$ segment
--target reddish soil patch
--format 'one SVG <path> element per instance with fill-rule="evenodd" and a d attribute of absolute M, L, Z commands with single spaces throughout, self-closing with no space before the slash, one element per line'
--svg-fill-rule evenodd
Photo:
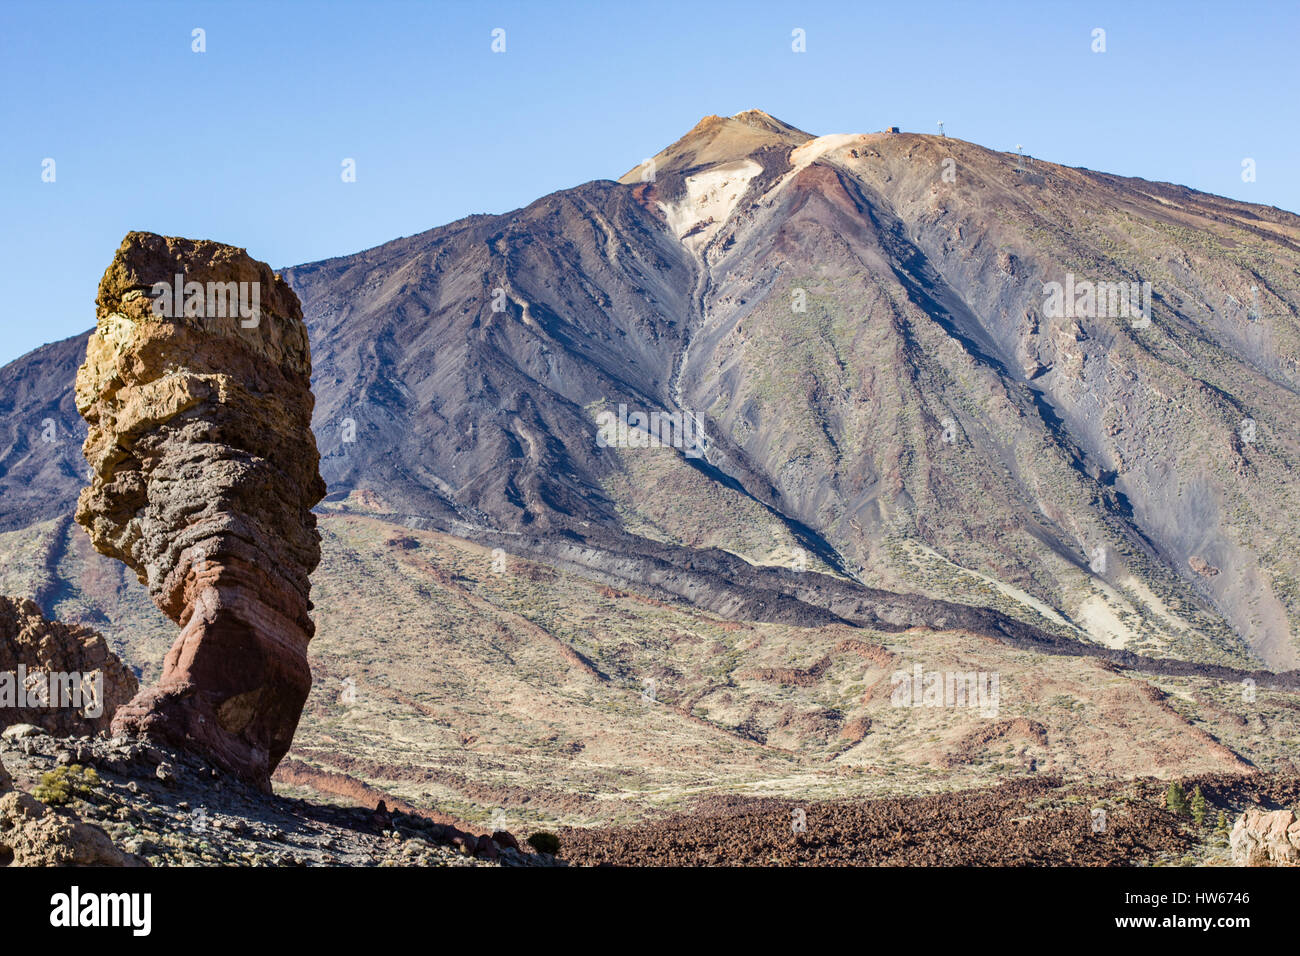
<path fill-rule="evenodd" d="M 438 812 L 416 808 L 412 805 L 346 774 L 319 770 L 291 758 L 285 758 L 272 775 L 273 781 L 310 788 L 320 792 L 343 797 L 352 801 L 358 806 L 373 807 L 383 800 L 389 810 L 417 815 L 441 824 L 465 828 L 465 823 L 455 818 Z"/>
<path fill-rule="evenodd" d="M 965 735 L 952 751 L 943 757 L 944 766 L 952 767 L 970 762 L 996 741 L 1017 740 L 1045 747 L 1049 744 L 1046 728 L 1039 722 L 1024 717 L 992 722 Z"/>
<path fill-rule="evenodd" d="M 789 667 L 773 668 L 759 668 L 739 673 L 740 679 L 751 679 L 788 686 L 811 686 L 817 683 L 831 664 L 830 657 L 825 657 L 807 668 L 793 668 Z"/>

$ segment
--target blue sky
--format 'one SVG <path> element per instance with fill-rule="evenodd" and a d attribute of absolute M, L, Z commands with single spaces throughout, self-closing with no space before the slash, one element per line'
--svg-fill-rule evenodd
<path fill-rule="evenodd" d="M 872 131 L 890 125 L 931 133 L 942 118 L 949 134 L 1001 150 L 1015 147 L 1055 162 L 1175 183 L 1300 212 L 1299 62 L 1300 5 L 1294 2 L 950 3 L 937 2 L 561 3 L 319 2 L 76 2 L 3 0 L 0 17 L 0 362 L 93 325 L 96 284 L 125 232 L 135 229 L 229 242 L 278 267 L 350 253 L 478 212 L 502 212 L 590 179 L 615 178 L 689 129 L 703 115 L 759 108 L 812 133 Z M 795 27 L 806 31 L 806 53 L 790 50 Z M 356 183 L 341 181 L 343 159 L 356 161 Z M 206 31 L 206 53 L 191 51 L 194 28 Z M 1106 53 L 1092 52 L 1094 28 L 1106 30 Z M 505 29 L 505 53 L 491 52 L 493 29 Z M 1243 182 L 1241 162 L 1256 161 L 1256 182 Z M 41 182 L 46 158 L 55 159 L 55 182 Z"/>

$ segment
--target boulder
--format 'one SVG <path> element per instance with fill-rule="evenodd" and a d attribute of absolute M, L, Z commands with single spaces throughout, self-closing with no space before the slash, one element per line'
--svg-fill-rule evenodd
<path fill-rule="evenodd" d="M 241 249 L 214 242 L 129 233 L 98 286 L 96 326 L 76 381 L 76 405 L 89 427 L 83 450 L 92 482 L 80 494 L 76 514 L 98 551 L 127 563 L 180 632 L 164 660 L 161 680 L 119 709 L 112 726 L 113 733 L 152 736 L 204 757 L 268 792 L 271 772 L 289 748 L 312 681 L 305 653 L 315 628 L 310 616 L 309 575 L 319 562 L 319 536 L 311 509 L 325 494 L 311 422 L 310 351 L 298 297 L 281 278 Z"/>
<path fill-rule="evenodd" d="M 1288 809 L 1269 811 L 1253 808 L 1245 811 L 1235 824 L 1230 834 L 1230 849 L 1234 864 L 1248 866 L 1280 865 L 1291 866 L 1300 865 L 1300 822 L 1293 811 Z"/>
<path fill-rule="evenodd" d="M 477 854 L 478 850 L 478 838 L 474 835 L 462 832 L 458 830 L 451 834 L 448 841 L 450 845 L 458 849 L 461 854 L 465 856 L 473 856 Z"/>
<path fill-rule="evenodd" d="M 34 601 L 0 596 L 0 729 L 19 724 L 33 725 L 55 736 L 85 736 L 108 730 L 117 708 L 131 699 L 139 690 L 137 678 L 125 667 L 99 633 L 85 626 L 64 624 L 46 619 Z"/>
<path fill-rule="evenodd" d="M 31 737 L 49 736 L 48 732 L 38 726 L 27 723 L 16 723 L 8 726 L 0 734 L 0 738 L 15 741 Z"/>

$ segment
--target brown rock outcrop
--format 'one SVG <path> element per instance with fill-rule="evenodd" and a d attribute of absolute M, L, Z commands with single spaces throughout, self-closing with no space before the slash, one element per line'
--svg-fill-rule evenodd
<path fill-rule="evenodd" d="M 61 866 L 93 866 L 138 867 L 148 865 L 141 858 L 118 849 L 107 834 L 99 827 L 72 817 L 53 812 L 35 798 L 20 791 L 12 791 L 0 798 L 0 866 L 40 867 Z"/>
<path fill-rule="evenodd" d="M 127 563 L 145 584 L 157 606 L 181 627 L 159 682 L 119 710 L 113 732 L 152 735 L 205 756 L 268 791 L 270 774 L 289 747 L 312 682 L 305 652 L 313 631 L 308 577 L 319 561 L 319 536 L 311 509 L 325 494 L 311 422 L 310 351 L 298 297 L 281 278 L 243 250 L 209 241 L 133 233 L 126 237 L 98 287 L 97 325 L 75 385 L 77 407 L 90 426 L 83 450 L 92 471 L 92 484 L 81 492 L 76 515 L 99 551 Z"/>
<path fill-rule="evenodd" d="M 0 729 L 19 723 L 36 725 L 56 736 L 84 736 L 108 730 L 115 711 L 133 697 L 139 689 L 136 677 L 124 666 L 99 633 L 87 627 L 47 620 L 32 600 L 0 597 Z"/>
<path fill-rule="evenodd" d="M 1245 811 L 1235 824 L 1230 835 L 1230 848 L 1234 865 L 1261 866 L 1273 865 L 1300 866 L 1300 821 L 1292 810 L 1267 811 L 1253 808 Z"/>

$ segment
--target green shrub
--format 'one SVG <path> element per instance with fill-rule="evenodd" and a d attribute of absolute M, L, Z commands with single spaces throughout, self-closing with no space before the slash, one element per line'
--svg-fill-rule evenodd
<path fill-rule="evenodd" d="M 1166 806 L 1168 810 L 1178 816 L 1184 816 L 1188 814 L 1189 810 L 1184 789 L 1178 781 L 1171 781 L 1166 796 Z"/>
<path fill-rule="evenodd" d="M 1191 800 L 1190 805 L 1191 814 L 1195 822 L 1199 825 L 1204 823 L 1207 810 L 1207 806 L 1206 801 L 1198 784 L 1194 789 Z"/>
<path fill-rule="evenodd" d="M 43 803 L 53 806 L 65 805 L 75 799 L 88 797 L 100 784 L 100 779 L 94 768 L 85 768 L 78 764 L 72 764 L 58 767 L 52 771 L 45 773 L 33 791 L 33 795 Z"/>
<path fill-rule="evenodd" d="M 545 853 L 553 855 L 558 854 L 560 844 L 559 839 L 555 834 L 547 832 L 537 832 L 528 837 L 527 843 L 540 853 Z"/>

